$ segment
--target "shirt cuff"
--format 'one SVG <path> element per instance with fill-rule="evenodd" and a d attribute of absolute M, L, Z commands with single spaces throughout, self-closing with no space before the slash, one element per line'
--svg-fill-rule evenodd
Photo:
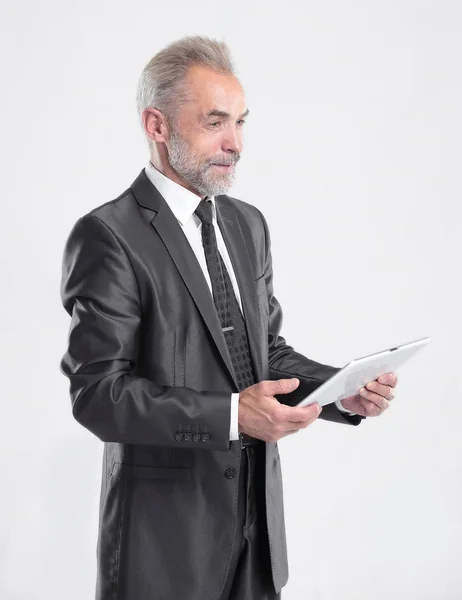
<path fill-rule="evenodd" d="M 350 415 L 354 415 L 357 414 L 343 407 L 340 400 L 336 400 L 335 403 L 335 404 L 340 411 L 346 413 Z"/>
<path fill-rule="evenodd" d="M 235 440 L 239 439 L 238 422 L 239 393 L 231 393 L 231 407 L 230 430 L 230 440 Z"/>

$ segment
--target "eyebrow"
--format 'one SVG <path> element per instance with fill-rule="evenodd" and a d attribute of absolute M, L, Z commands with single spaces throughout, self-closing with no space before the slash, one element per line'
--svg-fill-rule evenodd
<path fill-rule="evenodd" d="M 217 117 L 228 118 L 231 116 L 229 113 L 216 109 L 214 109 L 205 114 L 205 118 L 208 118 L 213 116 Z M 241 118 L 245 117 L 250 113 L 249 109 L 248 109 L 239 117 Z"/>

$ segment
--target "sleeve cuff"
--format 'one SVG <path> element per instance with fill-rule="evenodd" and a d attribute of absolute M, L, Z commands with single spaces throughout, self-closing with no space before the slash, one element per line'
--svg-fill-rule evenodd
<path fill-rule="evenodd" d="M 230 434 L 230 440 L 239 440 L 238 421 L 239 393 L 232 393 L 231 396 Z"/>

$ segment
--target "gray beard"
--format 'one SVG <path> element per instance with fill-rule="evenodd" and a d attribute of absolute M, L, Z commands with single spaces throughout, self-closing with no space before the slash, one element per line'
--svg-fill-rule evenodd
<path fill-rule="evenodd" d="M 171 167 L 202 196 L 212 196 L 224 194 L 230 189 L 234 182 L 235 176 L 235 169 L 230 173 L 217 173 L 210 165 L 214 161 L 201 163 L 191 151 L 188 143 L 174 130 L 170 137 L 168 149 L 168 160 Z"/>

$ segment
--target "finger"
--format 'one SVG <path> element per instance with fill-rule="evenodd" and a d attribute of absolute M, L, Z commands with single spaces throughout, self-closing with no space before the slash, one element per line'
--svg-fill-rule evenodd
<path fill-rule="evenodd" d="M 265 380 L 260 383 L 264 393 L 268 395 L 283 394 L 289 393 L 297 388 L 299 384 L 299 379 L 295 378 L 284 378 L 286 379 L 272 380 Z"/>
<path fill-rule="evenodd" d="M 359 403 L 363 408 L 366 415 L 367 416 L 369 416 L 368 412 L 371 405 L 372 404 L 358 393 L 358 396 L 357 396 Z"/>
<path fill-rule="evenodd" d="M 389 407 L 389 403 L 387 399 L 380 395 L 370 391 L 365 388 L 361 388 L 359 391 L 360 396 L 368 400 L 382 410 L 384 410 Z"/>
<path fill-rule="evenodd" d="M 284 433 L 283 436 L 284 438 L 287 435 L 294 434 L 299 432 L 299 429 L 294 429 L 296 430 L 291 430 Z"/>
<path fill-rule="evenodd" d="M 287 427 L 284 432 L 285 433 L 295 432 L 305 428 L 312 424 L 317 418 L 318 414 L 315 414 L 315 415 L 303 421 L 298 422 L 298 426 L 295 430 L 294 427 L 294 423 L 288 423 Z"/>
<path fill-rule="evenodd" d="M 379 376 L 377 380 L 379 383 L 387 385 L 391 387 L 396 387 L 398 381 L 398 377 L 396 373 L 392 372 Z"/>
<path fill-rule="evenodd" d="M 364 398 L 360 396 L 358 396 L 360 404 L 363 406 L 366 416 L 378 416 L 382 414 L 383 410 L 380 408 L 375 404 Z"/>
<path fill-rule="evenodd" d="M 318 403 L 313 404 L 305 407 L 292 407 L 281 404 L 278 408 L 276 415 L 277 421 L 284 424 L 293 424 L 302 423 L 310 419 L 316 419 L 322 410 Z"/>
<path fill-rule="evenodd" d="M 306 427 L 316 421 L 318 417 L 322 410 L 322 407 L 320 407 L 319 412 L 308 419 L 303 426 L 304 427 Z"/>
<path fill-rule="evenodd" d="M 366 388 L 371 391 L 383 397 L 389 401 L 393 399 L 394 395 L 393 396 L 393 391 L 391 386 L 382 384 L 377 381 L 371 381 L 366 384 Z"/>
<path fill-rule="evenodd" d="M 292 407 L 283 405 L 283 415 L 285 419 L 288 423 L 297 423 L 306 421 L 310 419 L 316 419 L 322 411 L 322 407 L 317 403 L 312 404 L 304 407 Z"/>

